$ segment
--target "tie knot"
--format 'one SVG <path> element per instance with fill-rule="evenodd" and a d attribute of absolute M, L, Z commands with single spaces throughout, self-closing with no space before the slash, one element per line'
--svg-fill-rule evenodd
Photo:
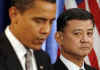
<path fill-rule="evenodd" d="M 31 50 L 28 49 L 25 55 L 26 58 L 32 56 L 32 54 Z"/>

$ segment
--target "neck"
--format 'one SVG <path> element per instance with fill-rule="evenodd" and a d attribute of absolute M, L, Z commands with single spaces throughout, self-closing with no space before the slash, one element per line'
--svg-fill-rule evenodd
<path fill-rule="evenodd" d="M 62 55 L 67 59 L 80 67 L 82 67 L 84 61 L 84 57 L 79 56 L 75 55 L 73 55 L 62 52 Z"/>

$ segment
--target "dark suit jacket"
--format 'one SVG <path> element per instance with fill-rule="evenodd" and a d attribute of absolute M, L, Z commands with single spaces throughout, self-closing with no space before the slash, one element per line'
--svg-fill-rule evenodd
<path fill-rule="evenodd" d="M 0 70 L 22 70 L 21 64 L 20 63 L 15 53 L 15 52 L 12 47 L 5 35 L 4 32 L 1 36 L 0 34 Z M 38 70 L 48 70 L 51 69 L 47 66 L 50 64 L 50 59 L 48 55 L 44 52 L 41 50 L 39 51 L 34 51 L 35 56 Z"/>
<path fill-rule="evenodd" d="M 63 62 L 59 59 L 58 59 L 54 65 L 53 64 L 54 70 L 68 70 L 68 69 Z M 84 65 L 86 70 L 97 70 L 93 68 L 86 64 Z"/>

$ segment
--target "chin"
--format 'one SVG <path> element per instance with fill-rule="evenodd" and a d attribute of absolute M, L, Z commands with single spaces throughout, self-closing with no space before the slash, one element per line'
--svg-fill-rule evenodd
<path fill-rule="evenodd" d="M 81 56 L 84 57 L 88 56 L 89 52 L 84 52 L 86 53 L 82 53 Z"/>
<path fill-rule="evenodd" d="M 42 48 L 40 46 L 36 46 L 31 48 L 34 50 L 40 50 Z"/>
<path fill-rule="evenodd" d="M 85 58 L 85 57 L 89 55 L 87 54 L 82 54 L 84 55 L 80 55 Z"/>
<path fill-rule="evenodd" d="M 36 48 L 33 50 L 40 50 L 42 48 Z"/>

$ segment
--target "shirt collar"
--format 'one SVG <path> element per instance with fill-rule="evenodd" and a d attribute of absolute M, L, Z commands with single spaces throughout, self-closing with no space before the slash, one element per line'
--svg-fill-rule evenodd
<path fill-rule="evenodd" d="M 23 70 L 25 70 L 25 55 L 27 52 L 27 50 L 23 44 L 15 37 L 11 31 L 10 30 L 8 25 L 7 28 L 5 30 L 6 37 L 7 37 L 9 41 L 12 46 L 11 46 L 14 50 L 23 68 Z M 32 53 L 34 53 L 33 49 L 28 49 L 31 50 Z"/>
<path fill-rule="evenodd" d="M 23 44 L 15 37 L 11 31 L 10 32 L 9 26 L 8 26 L 5 31 L 5 33 L 13 48 L 17 55 L 20 55 L 22 57 L 26 54 L 26 50 Z M 20 46 L 20 47 L 19 48 L 19 46 Z"/>
<path fill-rule="evenodd" d="M 81 69 L 85 70 L 84 66 L 84 62 L 81 68 L 72 62 L 67 59 L 63 56 L 62 57 L 62 53 L 60 57 L 61 60 L 69 70 L 77 70 Z"/>

